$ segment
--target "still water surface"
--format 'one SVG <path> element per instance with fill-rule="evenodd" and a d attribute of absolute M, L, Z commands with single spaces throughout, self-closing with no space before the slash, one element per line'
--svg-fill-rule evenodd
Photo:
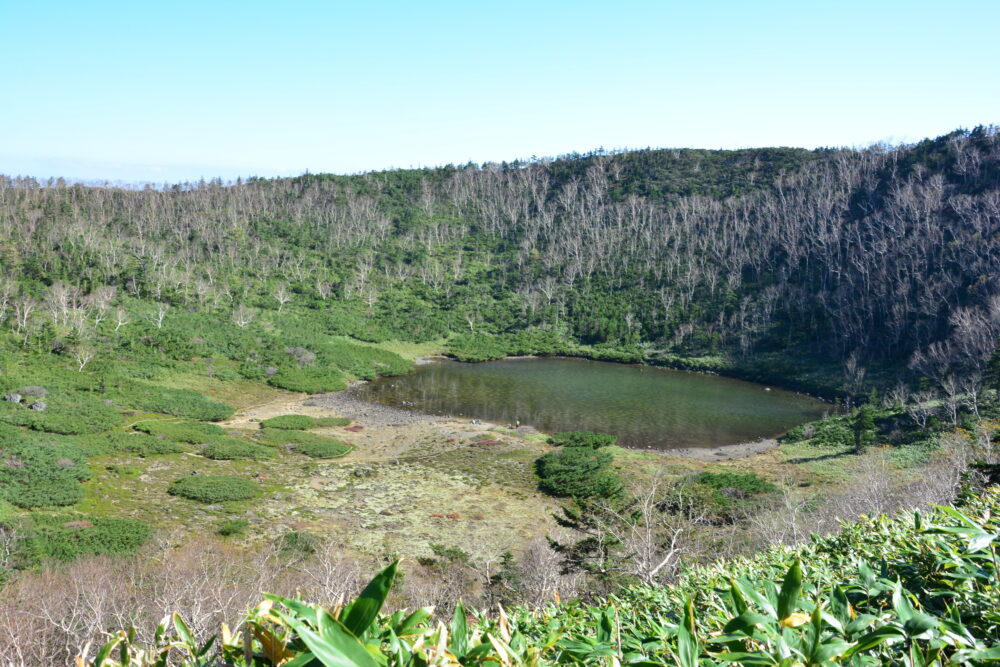
<path fill-rule="evenodd" d="M 543 431 L 588 430 L 616 434 L 623 446 L 647 448 L 714 447 L 775 436 L 800 423 L 821 417 L 830 404 L 796 393 L 729 378 L 650 367 L 563 358 L 517 358 L 479 364 L 439 361 L 419 366 L 409 375 L 379 379 L 353 390 L 364 399 L 431 414 L 477 418 L 494 423 L 531 425 Z"/>

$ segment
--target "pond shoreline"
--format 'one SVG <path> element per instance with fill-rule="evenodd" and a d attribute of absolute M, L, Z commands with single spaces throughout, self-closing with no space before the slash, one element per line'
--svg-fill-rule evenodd
<path fill-rule="evenodd" d="M 767 438 L 759 441 L 735 444 L 711 448 L 683 448 L 668 450 L 650 450 L 669 455 L 673 455 L 705 462 L 726 461 L 745 458 L 766 452 L 777 447 L 779 443 L 776 438 Z"/>
<path fill-rule="evenodd" d="M 409 410 L 363 399 L 353 392 L 355 388 L 367 383 L 367 381 L 352 381 L 347 388 L 341 391 L 311 395 L 302 405 L 336 411 L 337 415 L 366 423 L 373 426 L 385 427 L 405 425 L 422 422 L 451 421 L 450 417 L 433 415 L 415 410 Z"/>
<path fill-rule="evenodd" d="M 346 390 L 309 396 L 301 405 L 328 410 L 337 415 L 365 423 L 370 428 L 380 429 L 419 424 L 439 424 L 469 421 L 462 417 L 434 415 L 414 410 L 408 410 L 366 400 L 353 393 L 352 389 L 367 383 L 367 381 L 353 381 Z M 653 453 L 669 457 L 676 457 L 704 462 L 719 462 L 746 458 L 766 452 L 778 446 L 777 438 L 767 438 L 757 441 L 712 447 L 690 447 L 671 449 L 639 448 L 623 447 L 623 449 Z M 489 429 L 506 428 L 505 425 L 479 420 L 478 427 Z M 532 428 L 529 424 L 525 429 Z"/>

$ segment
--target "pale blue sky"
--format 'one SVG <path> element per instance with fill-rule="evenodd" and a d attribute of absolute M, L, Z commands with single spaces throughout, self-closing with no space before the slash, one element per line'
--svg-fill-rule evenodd
<path fill-rule="evenodd" d="M 909 141 L 963 127 L 999 122 L 1000 0 L 904 1 L 666 1 L 346 2 L 334 1 L 148 2 L 0 0 L 0 60 L 6 65 L 0 88 L 0 173 L 137 181 L 156 181 L 329 171 L 340 172 L 551 155 L 603 147 L 858 146 L 878 140 Z"/>

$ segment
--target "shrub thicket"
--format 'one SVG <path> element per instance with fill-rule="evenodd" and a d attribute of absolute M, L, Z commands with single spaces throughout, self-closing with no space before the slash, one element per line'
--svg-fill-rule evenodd
<path fill-rule="evenodd" d="M 89 471 L 85 465 L 85 454 L 79 447 L 63 440 L 45 440 L 54 436 L 30 439 L 7 427 L 0 436 L 0 498 L 25 509 L 71 505 L 80 501 L 84 494 L 80 482 L 89 478 Z"/>
<path fill-rule="evenodd" d="M 275 429 L 263 429 L 256 434 L 259 443 L 274 447 L 286 446 L 296 452 L 315 458 L 332 458 L 341 456 L 350 451 L 351 446 L 338 439 L 303 431 L 299 431 Z"/>
<path fill-rule="evenodd" d="M 834 418 L 813 423 L 815 431 L 811 439 L 811 444 L 821 447 L 828 448 L 837 448 L 853 446 L 854 442 L 854 435 L 852 430 L 843 418 Z"/>
<path fill-rule="evenodd" d="M 458 360 L 464 362 L 483 362 L 501 359 L 508 356 L 508 349 L 504 341 L 500 337 L 484 334 L 462 334 L 452 338 L 448 345 L 449 353 Z"/>
<path fill-rule="evenodd" d="M 291 391 L 313 394 L 339 391 L 347 388 L 347 380 L 340 371 L 332 368 L 300 368 L 292 366 L 280 369 L 277 373 L 269 378 L 268 382 L 274 386 Z"/>
<path fill-rule="evenodd" d="M 24 404 L 0 401 L 0 420 L 9 424 L 27 427 L 34 430 L 67 435 L 93 433 L 112 429 L 120 425 L 121 419 L 117 409 L 100 399 L 84 394 L 61 391 L 45 397 L 45 410 L 34 410 Z"/>
<path fill-rule="evenodd" d="M 134 425 L 134 429 L 156 436 L 162 436 L 174 441 L 195 444 L 204 444 L 228 433 L 224 429 L 214 424 L 202 422 L 152 420 L 140 422 Z"/>
<path fill-rule="evenodd" d="M 34 516 L 33 528 L 28 531 L 40 557 L 69 561 L 83 555 L 105 554 L 110 555 L 125 555 L 133 553 L 147 541 L 151 534 L 151 527 L 138 521 L 117 518 L 64 516 Z"/>
<path fill-rule="evenodd" d="M 194 391 L 156 386 L 138 382 L 129 382 L 126 387 L 119 386 L 115 393 L 119 402 L 140 409 L 194 420 L 219 421 L 230 417 L 235 411 L 233 407 L 221 402 L 211 400 Z"/>
<path fill-rule="evenodd" d="M 175 454 L 185 451 L 184 447 L 173 441 L 144 433 L 115 433 L 90 438 L 86 441 L 92 446 L 89 451 L 93 454 L 106 454 L 129 453 L 143 457 Z"/>
<path fill-rule="evenodd" d="M 720 521 L 728 522 L 736 520 L 749 511 L 765 496 L 778 490 L 775 485 L 753 472 L 746 473 L 728 472 L 701 472 L 681 481 L 687 511 L 700 511 L 706 513 L 708 518 Z"/>
<path fill-rule="evenodd" d="M 350 424 L 351 420 L 346 418 L 334 417 L 322 417 L 318 418 L 305 415 L 290 414 L 275 417 L 264 420 L 260 423 L 262 427 L 267 428 L 286 430 L 301 430 L 337 426 L 345 426 Z"/>
<path fill-rule="evenodd" d="M 326 441 L 317 441 L 297 444 L 293 448 L 295 452 L 312 458 L 336 458 L 344 455 L 351 450 L 351 446 L 338 440 L 331 439 Z"/>
<path fill-rule="evenodd" d="M 207 445 L 201 450 L 201 454 L 207 458 L 218 460 L 236 460 L 240 459 L 261 460 L 271 458 L 275 452 L 272 448 L 254 444 L 233 438 L 221 438 Z"/>
<path fill-rule="evenodd" d="M 571 447 L 555 452 L 549 452 L 538 459 L 536 467 L 540 482 L 539 486 L 545 492 L 556 497 L 612 497 L 618 494 L 622 488 L 621 480 L 608 468 L 613 459 L 611 452 L 582 447 Z"/>
<path fill-rule="evenodd" d="M 253 482 L 244 478 L 225 475 L 190 475 L 174 482 L 168 489 L 168 493 L 202 503 L 211 504 L 252 499 L 259 495 L 260 491 L 257 485 Z"/>

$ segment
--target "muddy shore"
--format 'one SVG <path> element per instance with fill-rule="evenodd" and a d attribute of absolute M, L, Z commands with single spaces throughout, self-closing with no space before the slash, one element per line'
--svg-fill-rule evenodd
<path fill-rule="evenodd" d="M 768 451 L 778 446 L 778 441 L 774 439 L 765 439 L 759 441 L 743 443 L 718 447 L 692 448 L 682 448 L 666 450 L 656 450 L 668 455 L 674 455 L 706 462 L 719 461 L 724 461 L 743 458 Z"/>
<path fill-rule="evenodd" d="M 447 417 L 440 417 L 415 411 L 406 410 L 363 400 L 351 390 L 356 384 L 346 390 L 312 396 L 303 402 L 303 405 L 332 411 L 338 415 L 376 427 L 400 426 L 429 421 L 436 422 L 452 421 Z"/>

